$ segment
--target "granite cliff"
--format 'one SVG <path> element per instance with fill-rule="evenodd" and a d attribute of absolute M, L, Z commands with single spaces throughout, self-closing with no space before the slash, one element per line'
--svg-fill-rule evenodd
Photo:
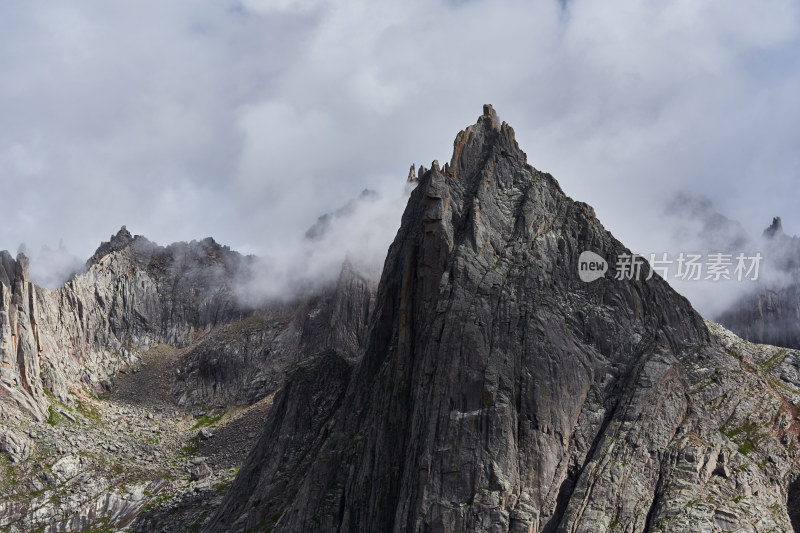
<path fill-rule="evenodd" d="M 552 177 L 529 166 L 510 129 L 488 105 L 477 123 L 458 134 L 450 163 L 421 169 L 381 277 L 364 357 L 355 365 L 330 352 L 297 367 L 276 399 L 263 432 L 206 531 L 494 532 L 697 531 L 789 531 L 797 498 L 793 484 L 798 470 L 797 353 L 746 343 L 720 327 L 704 321 L 663 279 L 616 280 L 611 273 L 590 284 L 578 279 L 578 255 L 589 249 L 613 264 L 628 250 L 601 226 L 590 207 L 567 197 Z M 794 369 L 793 380 L 782 369 Z"/>

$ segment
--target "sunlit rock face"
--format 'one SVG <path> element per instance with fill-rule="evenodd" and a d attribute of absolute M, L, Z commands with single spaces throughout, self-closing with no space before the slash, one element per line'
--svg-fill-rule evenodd
<path fill-rule="evenodd" d="M 255 258 L 243 256 L 209 239 L 161 247 L 140 236 L 133 237 L 124 226 L 87 261 L 86 269 L 57 290 L 44 289 L 28 282 L 28 260 L 23 254 L 14 259 L 5 251 L 0 258 L 0 382 L 9 403 L 41 421 L 48 405 L 44 389 L 65 402 L 70 387 L 87 387 L 98 393 L 108 388 L 121 367 L 135 362 L 137 352 L 159 343 L 192 348 L 183 368 L 174 375 L 175 394 L 184 401 L 216 401 L 251 403 L 275 391 L 281 384 L 285 365 L 306 353 L 313 353 L 329 347 L 350 358 L 360 358 L 376 283 L 345 262 L 337 281 L 290 301 L 241 302 L 235 289 L 249 274 Z"/>
<path fill-rule="evenodd" d="M 286 369 L 329 348 L 352 362 L 362 356 L 377 282 L 347 262 L 329 276 L 332 282 L 319 284 L 291 298 L 277 300 L 242 298 L 240 289 L 253 281 L 255 258 L 243 256 L 209 239 L 161 247 L 123 228 L 93 254 L 82 271 L 54 291 L 30 283 L 28 258 L 0 252 L 0 528 L 14 532 L 37 530 L 73 531 L 112 527 L 149 532 L 156 523 L 175 531 L 202 525 L 210 510 L 209 493 L 219 498 L 217 486 L 226 486 L 257 436 L 253 426 L 270 406 L 272 394 L 283 386 Z M 203 427 L 203 442 L 199 441 L 197 424 L 210 423 L 214 428 Z"/>
<path fill-rule="evenodd" d="M 134 238 L 123 228 L 109 242 L 103 244 L 89 261 L 86 270 L 57 290 L 47 290 L 31 284 L 28 277 L 28 260 L 23 254 L 13 260 L 7 252 L 2 253 L 3 274 L 0 279 L 0 356 L 2 363 L 2 387 L 8 400 L 3 403 L 22 410 L 40 421 L 49 407 L 44 388 L 59 400 L 66 401 L 69 387 L 87 387 L 98 392 L 108 387 L 121 365 L 131 364 L 136 352 L 161 341 L 179 346 L 191 344 L 199 335 L 217 325 L 242 318 L 250 312 L 238 307 L 232 294 L 226 287 L 245 259 L 209 239 L 196 243 L 180 243 L 167 248 L 159 247 L 141 237 Z"/>

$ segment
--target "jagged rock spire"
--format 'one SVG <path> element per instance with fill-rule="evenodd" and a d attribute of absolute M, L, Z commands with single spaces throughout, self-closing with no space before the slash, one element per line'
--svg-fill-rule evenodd
<path fill-rule="evenodd" d="M 87 268 L 98 262 L 109 253 L 122 250 L 129 246 L 134 240 L 134 238 L 124 224 L 117 233 L 111 236 L 109 241 L 101 243 L 91 258 L 87 262 Z"/>
<path fill-rule="evenodd" d="M 407 183 L 413 183 L 417 181 L 416 170 L 415 164 L 411 164 L 409 172 L 407 179 Z"/>
<path fill-rule="evenodd" d="M 218 515 L 206 526 L 209 532 L 234 523 L 235 532 L 265 525 L 277 531 L 447 531 L 504 532 L 552 530 L 597 531 L 595 515 L 581 516 L 580 496 L 596 486 L 609 493 L 620 481 L 582 477 L 580 468 L 626 438 L 615 433 L 623 415 L 636 419 L 643 412 L 668 412 L 636 436 L 638 450 L 661 450 L 673 435 L 686 407 L 680 372 L 668 372 L 683 347 L 707 343 L 709 334 L 700 316 L 659 277 L 644 283 L 601 279 L 590 285 L 578 280 L 577 255 L 588 248 L 612 257 L 625 247 L 603 228 L 589 207 L 567 197 L 552 177 L 529 166 L 508 125 L 500 122 L 493 108 L 487 105 L 477 122 L 457 135 L 450 164 L 442 168 L 435 160 L 410 196 L 397 236 L 390 248 L 376 298 L 366 353 L 349 382 L 310 402 L 300 398 L 305 389 L 289 385 L 275 403 L 266 432 L 242 469 Z M 661 456 L 636 455 L 635 481 L 623 487 L 625 506 L 598 498 L 598 507 L 622 522 L 646 515 L 657 484 Z M 623 400 L 623 392 L 643 398 L 639 404 L 609 415 L 609 426 L 594 415 Z M 300 428 L 293 424 L 299 409 L 308 409 L 311 422 Z M 651 392 L 652 384 L 676 394 L 666 399 Z M 331 373 L 324 362 L 308 375 L 323 376 Z M 642 369 L 649 359 L 668 361 Z M 576 512 L 566 507 L 574 491 Z"/>
<path fill-rule="evenodd" d="M 772 223 L 769 227 L 764 230 L 763 235 L 768 238 L 772 238 L 784 234 L 782 226 L 782 222 L 780 217 L 774 217 Z"/>

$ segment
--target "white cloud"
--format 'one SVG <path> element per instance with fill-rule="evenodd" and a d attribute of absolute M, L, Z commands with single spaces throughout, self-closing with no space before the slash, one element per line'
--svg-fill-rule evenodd
<path fill-rule="evenodd" d="M 512 124 L 533 165 L 555 175 L 569 195 L 594 205 L 602 221 L 634 250 L 662 250 L 672 241 L 658 205 L 679 190 L 711 196 L 720 210 L 758 229 L 780 214 L 788 231 L 800 232 L 800 218 L 795 207 L 800 161 L 797 149 L 800 82 L 800 6 L 793 0 L 725 2 L 682 0 L 665 3 L 618 0 L 602 3 L 585 0 L 526 2 L 519 0 L 452 2 L 347 0 L 343 2 L 264 0 L 114 4 L 97 0 L 68 0 L 57 4 L 3 3 L 0 7 L 0 156 L 5 221 L 0 227 L 0 248 L 14 249 L 23 240 L 33 249 L 63 240 L 76 256 L 88 256 L 99 241 L 123 224 L 161 243 L 212 235 L 222 243 L 263 254 L 290 248 L 319 214 L 334 209 L 367 187 L 387 190 L 404 181 L 409 164 L 448 160 L 454 133 L 476 119 L 483 103 L 493 103 L 503 119 Z M 399 224 L 399 217 L 390 212 L 387 224 Z"/>
<path fill-rule="evenodd" d="M 312 11 L 328 4 L 328 0 L 241 0 L 241 6 L 245 9 L 252 12 L 263 14 L 268 14 L 284 12 L 305 12 Z"/>

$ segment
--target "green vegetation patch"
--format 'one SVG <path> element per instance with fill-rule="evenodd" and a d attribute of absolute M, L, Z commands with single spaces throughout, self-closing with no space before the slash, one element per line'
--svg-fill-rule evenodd
<path fill-rule="evenodd" d="M 66 417 L 53 408 L 52 404 L 48 409 L 48 417 L 45 422 L 51 426 L 55 426 L 66 421 L 67 421 Z"/>
<path fill-rule="evenodd" d="M 769 359 L 759 364 L 764 369 L 768 371 L 777 365 L 781 365 L 788 354 L 788 349 L 782 349 L 777 351 L 775 355 Z"/>
<path fill-rule="evenodd" d="M 171 495 L 165 491 L 151 498 L 147 504 L 144 509 L 145 512 L 153 512 L 164 504 L 171 500 Z"/>
<path fill-rule="evenodd" d="M 748 455 L 766 435 L 761 434 L 758 432 L 759 426 L 753 422 L 746 422 L 741 426 L 725 433 L 725 435 L 739 445 L 737 450 L 743 455 Z"/>
<path fill-rule="evenodd" d="M 200 429 L 198 428 L 204 427 L 211 426 L 219 422 L 225 414 L 225 410 L 215 415 L 202 415 L 198 417 L 195 417 L 196 423 L 192 426 L 191 430 Z"/>
<path fill-rule="evenodd" d="M 196 455 L 199 450 L 199 442 L 193 440 L 186 445 L 181 448 L 180 453 L 185 456 L 189 456 Z"/>
<path fill-rule="evenodd" d="M 98 424 L 102 422 L 102 415 L 99 409 L 95 406 L 77 399 L 77 405 L 76 409 L 78 413 L 79 413 L 89 420 L 90 420 Z"/>

